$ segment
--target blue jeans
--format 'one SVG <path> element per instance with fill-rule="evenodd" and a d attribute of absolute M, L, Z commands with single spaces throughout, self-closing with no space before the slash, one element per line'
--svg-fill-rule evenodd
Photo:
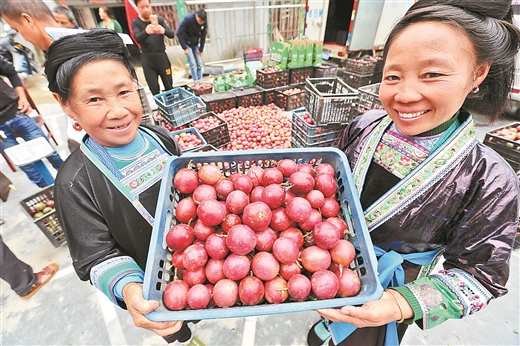
<path fill-rule="evenodd" d="M 192 77 L 193 81 L 202 79 L 202 70 L 203 64 L 201 55 L 197 54 L 200 45 L 198 45 L 194 47 L 188 47 L 188 60 Z"/>
<path fill-rule="evenodd" d="M 17 145 L 16 137 L 20 137 L 27 141 L 41 137 L 47 138 L 41 129 L 33 119 L 24 114 L 19 113 L 5 123 L 0 125 L 0 131 L 3 131 L 6 138 L 0 138 L 0 149 L 2 152 L 6 149 Z M 48 185 L 42 175 L 34 164 L 24 165 L 19 167 L 28 177 L 33 183 L 40 187 L 44 187 Z M 46 158 L 57 171 L 63 163 L 63 161 L 55 149 L 52 154 Z"/>

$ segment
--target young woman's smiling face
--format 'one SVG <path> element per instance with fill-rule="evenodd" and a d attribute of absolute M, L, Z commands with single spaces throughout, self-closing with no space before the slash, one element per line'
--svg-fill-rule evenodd
<path fill-rule="evenodd" d="M 437 22 L 419 22 L 411 25 L 398 34 L 392 42 L 387 54 L 382 81 L 379 93 L 381 101 L 389 115 L 402 133 L 412 136 L 428 131 L 451 119 L 455 113 L 459 110 L 468 94 L 483 81 L 489 69 L 489 64 L 483 64 L 477 67 L 477 60 L 473 45 L 468 37 L 460 30 L 450 25 Z"/>
<path fill-rule="evenodd" d="M 142 108 L 136 88 L 136 84 L 125 66 L 120 62 L 113 60 L 107 59 L 89 63 L 81 67 L 76 73 L 71 82 L 71 90 L 67 102 L 61 104 L 68 116 L 78 122 L 92 139 L 101 145 L 107 147 L 120 147 L 129 143 L 137 136 L 137 130 L 142 118 Z"/>

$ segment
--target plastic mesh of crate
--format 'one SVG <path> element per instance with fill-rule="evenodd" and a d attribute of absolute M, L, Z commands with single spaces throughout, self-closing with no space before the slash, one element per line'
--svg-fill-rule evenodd
<path fill-rule="evenodd" d="M 357 114 L 358 92 L 353 88 L 338 78 L 315 78 L 306 80 L 306 89 L 305 106 L 318 126 L 327 125 L 331 123 L 338 123 L 347 124 Z"/>
<path fill-rule="evenodd" d="M 384 109 L 383 105 L 379 97 L 379 90 L 381 83 L 373 84 L 361 87 L 358 90 L 359 93 L 358 112 L 359 115 L 373 109 Z"/>
<path fill-rule="evenodd" d="M 177 135 L 181 136 L 183 133 L 192 134 L 196 135 L 201 141 L 202 142 L 200 145 L 189 148 L 184 150 L 181 148 L 182 153 L 185 153 L 194 150 L 198 149 L 203 146 L 207 144 L 206 140 L 204 138 L 198 130 L 194 127 L 188 127 L 188 128 L 175 131 L 171 132 L 172 136 L 173 137 L 174 137 L 174 140 L 178 142 L 178 141 L 175 137 Z"/>
<path fill-rule="evenodd" d="M 270 89 L 285 86 L 289 84 L 289 70 L 282 70 L 274 72 L 264 72 L 264 70 L 257 70 L 256 80 L 257 86 L 258 86 L 264 89 Z"/>
<path fill-rule="evenodd" d="M 334 146 L 336 140 L 339 136 L 341 134 L 341 130 L 333 132 L 325 133 L 315 136 L 307 136 L 297 127 L 293 127 L 291 131 L 291 135 L 293 140 L 295 139 L 299 146 L 300 147 L 323 147 Z"/>
<path fill-rule="evenodd" d="M 301 149 L 284 149 L 270 150 L 205 152 L 201 153 L 193 152 L 177 157 L 171 157 L 165 166 L 165 173 L 161 185 L 156 212 L 156 221 L 154 225 L 148 255 L 143 286 L 143 295 L 146 300 L 157 300 L 161 305 L 147 316 L 150 320 L 157 321 L 190 320 L 226 318 L 276 314 L 314 310 L 349 305 L 360 305 L 368 301 L 377 299 L 382 295 L 383 291 L 377 275 L 377 261 L 368 231 L 346 156 L 343 152 L 332 148 L 305 148 Z M 341 207 L 339 216 L 345 220 L 355 236 L 348 236 L 356 249 L 356 257 L 350 267 L 357 273 L 361 280 L 361 290 L 356 296 L 350 297 L 296 302 L 288 301 L 278 304 L 263 303 L 255 306 L 235 306 L 227 308 L 210 308 L 195 310 L 170 311 L 164 306 L 162 297 L 167 284 L 173 280 L 175 268 L 171 264 L 172 251 L 166 246 L 165 239 L 166 233 L 176 223 L 175 214 L 176 205 L 184 197 L 174 188 L 173 179 L 178 170 L 184 167 L 189 167 L 196 170 L 203 165 L 213 163 L 220 167 L 225 176 L 229 177 L 231 173 L 239 171 L 245 173 L 253 165 L 258 165 L 264 168 L 274 167 L 280 159 L 293 159 L 298 164 L 306 162 L 316 165 L 322 162 L 327 162 L 335 168 L 338 185 L 338 193 L 336 198 Z"/>
<path fill-rule="evenodd" d="M 197 128 L 208 144 L 218 148 L 230 143 L 230 138 L 228 124 L 225 120 L 213 112 L 209 112 L 204 114 L 198 119 L 194 121 L 198 121 L 206 118 L 212 116 L 216 118 L 219 122 L 219 124 L 213 127 L 208 129 L 204 129 L 200 128 L 192 123 L 189 125 Z"/>
<path fill-rule="evenodd" d="M 263 102 L 264 105 L 275 104 L 276 102 L 276 92 L 277 88 L 274 88 L 270 89 L 264 89 Z"/>
<path fill-rule="evenodd" d="M 193 152 L 212 152 L 217 151 L 217 148 L 210 144 L 207 144 L 203 146 L 198 148 L 198 149 L 193 150 Z"/>
<path fill-rule="evenodd" d="M 221 92 L 210 94 L 201 95 L 201 99 L 205 102 L 208 112 L 211 111 L 218 114 L 223 112 L 223 111 L 231 109 L 236 107 L 236 95 L 231 92 L 227 91 L 225 92 Z"/>
<path fill-rule="evenodd" d="M 236 107 L 242 107 L 261 106 L 263 103 L 263 96 L 264 91 L 261 87 L 256 86 L 237 88 L 230 90 L 236 97 Z"/>
<path fill-rule="evenodd" d="M 243 53 L 244 59 L 244 63 L 246 63 L 252 61 L 261 61 L 263 57 L 263 48 L 255 48 L 248 51 L 246 51 Z"/>
<path fill-rule="evenodd" d="M 508 139 L 499 134 L 502 130 L 509 128 L 516 128 L 520 125 L 517 121 L 516 123 L 512 123 L 493 130 L 487 133 L 486 134 L 483 143 L 488 146 L 494 150 L 508 162 L 512 168 L 516 171 L 520 171 L 520 144 L 514 140 Z"/>
<path fill-rule="evenodd" d="M 38 211 L 34 208 L 37 203 L 45 203 L 50 200 L 54 201 L 54 197 L 53 192 L 54 186 L 51 185 L 32 195 L 20 201 L 20 204 L 27 214 L 35 223 L 54 246 L 58 247 L 66 241 L 65 234 L 56 215 L 54 207 L 48 207 L 53 209 L 36 219 L 32 216 Z"/>
<path fill-rule="evenodd" d="M 320 142 L 318 142 L 311 144 L 306 143 L 303 139 L 296 135 L 292 135 L 291 140 L 291 147 L 294 148 L 331 148 L 336 147 L 336 139 L 329 140 Z"/>
<path fill-rule="evenodd" d="M 204 102 L 198 97 L 182 88 L 175 88 L 168 91 L 155 95 L 154 96 L 155 101 L 162 115 L 164 120 L 174 127 L 186 124 L 195 119 L 205 112 L 206 106 Z"/>
<path fill-rule="evenodd" d="M 349 71 L 353 72 L 357 74 L 364 75 L 373 74 L 375 70 L 375 67 L 376 61 L 372 59 L 358 58 L 348 58 L 346 64 L 346 70 Z"/>
<path fill-rule="evenodd" d="M 314 67 L 313 78 L 332 78 L 337 77 L 338 69 L 338 65 L 334 64 L 330 64 L 322 63 L 322 65 L 320 66 Z"/>
<path fill-rule="evenodd" d="M 314 69 L 311 65 L 306 67 L 294 68 L 289 70 L 289 83 L 290 85 L 295 84 L 304 83 L 307 78 L 312 78 L 313 76 Z"/>
<path fill-rule="evenodd" d="M 345 128 L 345 125 L 338 123 L 333 123 L 326 125 L 321 126 L 313 125 L 309 124 L 304 118 L 304 114 L 309 114 L 307 110 L 303 107 L 292 111 L 292 126 L 297 127 L 307 136 L 316 136 L 325 133 L 334 132 L 342 130 Z"/>
<path fill-rule="evenodd" d="M 303 106 L 305 101 L 305 83 L 299 83 L 301 84 L 292 85 L 285 87 L 277 88 L 275 92 L 276 96 L 275 104 L 283 110 L 288 111 L 299 108 Z M 292 90 L 290 94 L 288 92 Z"/>
<path fill-rule="evenodd" d="M 353 88 L 357 89 L 363 86 L 364 86 L 368 85 L 372 83 L 372 80 L 373 74 L 363 75 L 348 71 L 344 71 L 343 78 L 346 84 L 347 84 Z"/>

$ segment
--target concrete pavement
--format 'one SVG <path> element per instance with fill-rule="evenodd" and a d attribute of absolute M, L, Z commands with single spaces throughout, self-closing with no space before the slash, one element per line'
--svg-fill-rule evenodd
<path fill-rule="evenodd" d="M 0 297 L 1 301 L 0 322 L 0 345 L 165 345 L 164 341 L 155 334 L 135 327 L 128 313 L 116 307 L 87 282 L 81 282 L 73 271 L 66 244 L 56 249 L 20 207 L 19 201 L 39 191 L 20 170 L 12 172 L 2 158 L 0 168 L 13 182 L 17 189 L 12 191 L 7 202 L 1 204 L 1 218 L 5 220 L 1 233 L 4 241 L 18 257 L 29 264 L 37 271 L 52 262 L 58 263 L 61 269 L 50 282 L 29 300 L 21 300 L 4 281 L 0 281 Z M 494 301 L 483 311 L 459 321 L 449 321 L 431 330 L 423 331 L 413 325 L 406 334 L 403 345 L 520 345 L 519 304 L 520 297 L 519 288 L 519 250 L 515 250 L 511 259 L 511 276 L 508 283 L 509 295 Z M 314 311 L 302 313 L 203 321 L 191 328 L 201 340 L 208 345 L 305 345 L 308 328 L 320 317 Z M 46 88 L 46 80 L 37 79 L 28 83 L 30 92 L 49 126 L 60 143 L 57 148 L 64 159 L 68 154 L 65 136 L 65 116 Z M 477 117 L 477 135 L 481 141 L 488 130 L 513 121 L 503 119 L 492 125 L 485 124 L 485 120 Z"/>

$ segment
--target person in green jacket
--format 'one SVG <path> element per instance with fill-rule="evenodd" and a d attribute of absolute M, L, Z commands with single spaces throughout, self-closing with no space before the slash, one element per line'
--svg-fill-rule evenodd
<path fill-rule="evenodd" d="M 98 28 L 104 28 L 108 29 L 113 30 L 118 33 L 122 33 L 123 31 L 121 26 L 119 22 L 116 20 L 114 15 L 111 9 L 105 6 L 99 8 L 99 16 L 101 20 L 98 24 Z"/>

